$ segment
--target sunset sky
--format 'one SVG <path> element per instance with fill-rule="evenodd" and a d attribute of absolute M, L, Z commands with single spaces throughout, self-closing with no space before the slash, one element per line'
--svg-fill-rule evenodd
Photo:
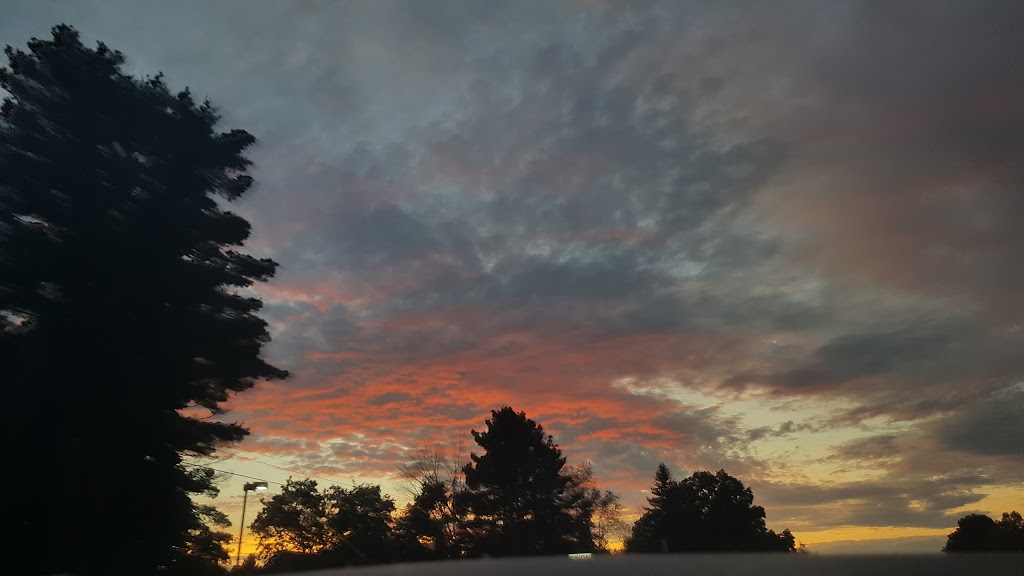
<path fill-rule="evenodd" d="M 572 462 L 591 461 L 601 485 L 617 491 L 632 514 L 642 505 L 659 461 L 678 474 L 723 468 L 752 487 L 772 529 L 787 528 L 819 551 L 937 551 L 962 514 L 1024 510 L 1024 5 L 1018 1 L 808 2 L 418 1 L 82 1 L 0 0 L 0 43 L 20 46 L 62 21 L 126 54 L 132 74 L 165 73 L 172 88 L 188 86 L 221 107 L 225 128 L 244 128 L 261 140 L 252 153 L 258 185 L 235 209 L 254 224 L 248 251 L 280 262 L 277 278 L 257 288 L 274 339 L 265 354 L 294 377 L 260 385 L 233 400 L 225 419 L 243 421 L 253 433 L 212 467 L 274 482 L 307 475 L 325 482 L 378 482 L 397 497 L 396 468 L 411 448 L 461 440 L 468 451 L 489 410 L 508 404 L 544 425 Z M 238 522 L 245 477 L 224 475 L 218 506 Z M 250 497 L 249 520 L 260 506 Z"/>

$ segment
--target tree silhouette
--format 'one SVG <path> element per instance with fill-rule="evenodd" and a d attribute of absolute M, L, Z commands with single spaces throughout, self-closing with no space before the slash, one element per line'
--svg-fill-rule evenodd
<path fill-rule="evenodd" d="M 327 525 L 338 538 L 335 556 L 341 565 L 377 563 L 395 561 L 397 554 L 392 523 L 392 513 L 396 510 L 392 497 L 382 494 L 380 486 L 374 485 L 362 484 L 349 489 L 335 486 L 328 490 L 326 497 L 328 505 Z"/>
<path fill-rule="evenodd" d="M 37 561 L 39 572 L 122 573 L 143 574 L 175 566 L 186 549 L 195 552 L 216 540 L 189 494 L 215 494 L 212 474 L 184 465 L 183 456 L 211 454 L 218 445 L 239 441 L 247 432 L 242 426 L 199 417 L 218 413 L 231 392 L 247 390 L 257 379 L 286 377 L 259 357 L 269 338 L 265 322 L 255 315 L 262 304 L 243 290 L 274 275 L 276 264 L 235 250 L 249 236 L 249 223 L 223 207 L 243 195 L 252 183 L 243 153 L 255 140 L 245 131 L 217 132 L 218 115 L 209 103 L 197 104 L 187 90 L 173 95 L 160 76 L 139 80 L 123 73 L 124 56 L 102 44 L 87 49 L 72 27 L 55 26 L 50 40 L 30 40 L 27 52 L 6 48 L 10 68 L 0 69 L 0 85 L 7 93 L 0 118 L 0 357 L 4 361 L 6 438 L 17 438 L 8 454 L 24 473 L 4 476 L 4 487 L 21 494 L 5 511 L 10 523 L 19 527 L 8 544 Z"/>
<path fill-rule="evenodd" d="M 229 561 L 229 556 L 224 546 L 233 541 L 233 536 L 227 532 L 215 530 L 210 526 L 225 528 L 230 526 L 230 522 L 224 513 L 209 505 L 194 505 L 195 513 L 205 522 L 200 526 L 192 530 L 184 548 L 180 550 L 175 559 L 176 572 L 198 576 L 222 574 L 223 570 L 221 566 Z"/>
<path fill-rule="evenodd" d="M 1019 512 L 1013 511 L 1009 513 L 1003 513 L 1001 518 L 998 522 L 983 514 L 970 514 L 961 518 L 958 522 L 958 527 L 953 533 L 949 534 L 943 552 L 971 552 L 976 551 L 999 552 L 1024 552 L 1024 520 Z"/>
<path fill-rule="evenodd" d="M 472 462 L 464 467 L 466 490 L 457 495 L 457 504 L 471 519 L 468 523 L 476 552 L 497 555 L 551 554 L 593 550 L 592 535 L 586 530 L 590 521 L 581 523 L 573 511 L 572 479 L 564 468 L 566 461 L 551 436 L 545 434 L 543 428 L 524 414 L 507 406 L 492 412 L 485 432 L 471 431 L 476 442 L 484 451 L 483 455 L 471 454 Z"/>
<path fill-rule="evenodd" d="M 575 525 L 568 535 L 575 535 L 574 547 L 583 550 L 592 549 L 599 552 L 608 552 L 612 541 L 627 533 L 627 525 L 622 519 L 624 511 L 617 494 L 609 490 L 602 490 L 596 485 L 592 466 L 588 463 L 570 466 L 567 474 L 570 480 L 564 504 L 573 519 Z"/>
<path fill-rule="evenodd" d="M 322 492 L 318 490 L 316 481 L 289 479 L 280 492 L 264 502 L 264 506 L 249 528 L 257 536 L 260 555 L 270 569 L 277 571 L 333 567 L 350 565 L 389 562 L 400 558 L 401 554 L 395 539 L 392 515 L 395 509 L 394 501 L 375 485 L 361 484 L 350 489 L 334 486 Z"/>
<path fill-rule="evenodd" d="M 455 495 L 463 490 L 465 485 L 462 467 L 465 460 L 461 445 L 444 446 L 437 444 L 413 451 L 410 461 L 400 466 L 399 470 L 407 485 L 406 491 L 412 498 L 398 520 L 396 538 L 401 543 L 404 558 L 418 560 L 456 558 L 464 556 L 470 552 L 469 535 L 466 529 L 466 520 L 456 508 Z"/>
<path fill-rule="evenodd" d="M 262 508 L 250 526 L 250 531 L 258 538 L 258 550 L 265 561 L 282 551 L 294 551 L 306 554 L 320 552 L 333 548 L 337 543 L 337 539 L 327 524 L 327 504 L 325 496 L 318 491 L 316 481 L 307 479 L 303 480 L 294 480 L 289 478 L 280 491 L 268 500 L 264 499 Z"/>
<path fill-rule="evenodd" d="M 442 483 L 429 483 L 422 486 L 421 491 L 405 508 L 397 521 L 396 537 L 403 551 L 403 558 L 413 560 L 423 560 L 456 557 L 451 550 L 450 540 L 445 529 L 445 516 L 451 497 Z"/>
<path fill-rule="evenodd" d="M 708 472 L 697 472 L 688 478 L 678 481 L 674 480 L 666 466 L 662 463 L 658 468 L 645 512 L 635 523 L 626 544 L 628 552 L 791 551 L 795 550 L 795 539 L 787 529 L 780 534 L 766 528 L 764 508 L 753 504 L 753 493 L 737 479 L 720 470 L 715 474 Z"/>

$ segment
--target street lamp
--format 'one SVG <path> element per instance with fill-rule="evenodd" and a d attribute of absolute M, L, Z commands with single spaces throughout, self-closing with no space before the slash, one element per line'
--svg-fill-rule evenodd
<path fill-rule="evenodd" d="M 240 529 L 238 549 L 236 557 L 236 566 L 240 566 L 240 558 L 244 529 L 244 522 L 248 491 L 264 491 L 268 489 L 267 482 L 264 482 L 253 482 L 245 483 L 243 489 L 243 506 Z"/>

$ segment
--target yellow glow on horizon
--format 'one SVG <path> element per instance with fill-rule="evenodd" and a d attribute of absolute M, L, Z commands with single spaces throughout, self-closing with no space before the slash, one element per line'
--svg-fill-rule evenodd
<path fill-rule="evenodd" d="M 844 526 L 818 531 L 802 531 L 795 534 L 798 542 L 809 545 L 841 541 L 863 541 L 898 538 L 929 536 L 945 536 L 952 532 L 952 528 L 934 529 L 911 527 L 875 527 L 853 526 Z"/>

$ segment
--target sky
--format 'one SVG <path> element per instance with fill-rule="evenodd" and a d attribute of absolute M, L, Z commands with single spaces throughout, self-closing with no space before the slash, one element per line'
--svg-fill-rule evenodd
<path fill-rule="evenodd" d="M 244 475 L 279 483 L 293 475 L 328 483 L 378 482 L 401 499 L 396 468 L 419 446 L 455 442 L 468 452 L 489 411 L 507 403 L 553 433 L 571 463 L 591 461 L 598 479 L 636 515 L 660 461 L 679 475 L 723 468 L 751 487 L 772 529 L 789 529 L 818 551 L 937 551 L 961 515 L 1024 509 L 1024 123 L 1024 5 L 1013 1 L 726 2 L 564 0 L 536 1 L 259 1 L 0 0 L 0 43 L 18 46 L 63 21 L 125 53 L 131 74 L 165 73 L 169 84 L 209 98 L 220 107 L 224 128 L 244 128 L 260 139 L 251 154 L 258 186 L 233 208 L 254 224 L 248 251 L 280 262 L 277 278 L 255 288 L 273 337 L 265 356 L 294 375 L 287 381 L 263 383 L 232 401 L 226 420 L 245 422 L 253 434 L 210 465 L 226 472 L 217 503 L 239 525 Z M 249 520 L 260 505 L 250 497 Z"/>

